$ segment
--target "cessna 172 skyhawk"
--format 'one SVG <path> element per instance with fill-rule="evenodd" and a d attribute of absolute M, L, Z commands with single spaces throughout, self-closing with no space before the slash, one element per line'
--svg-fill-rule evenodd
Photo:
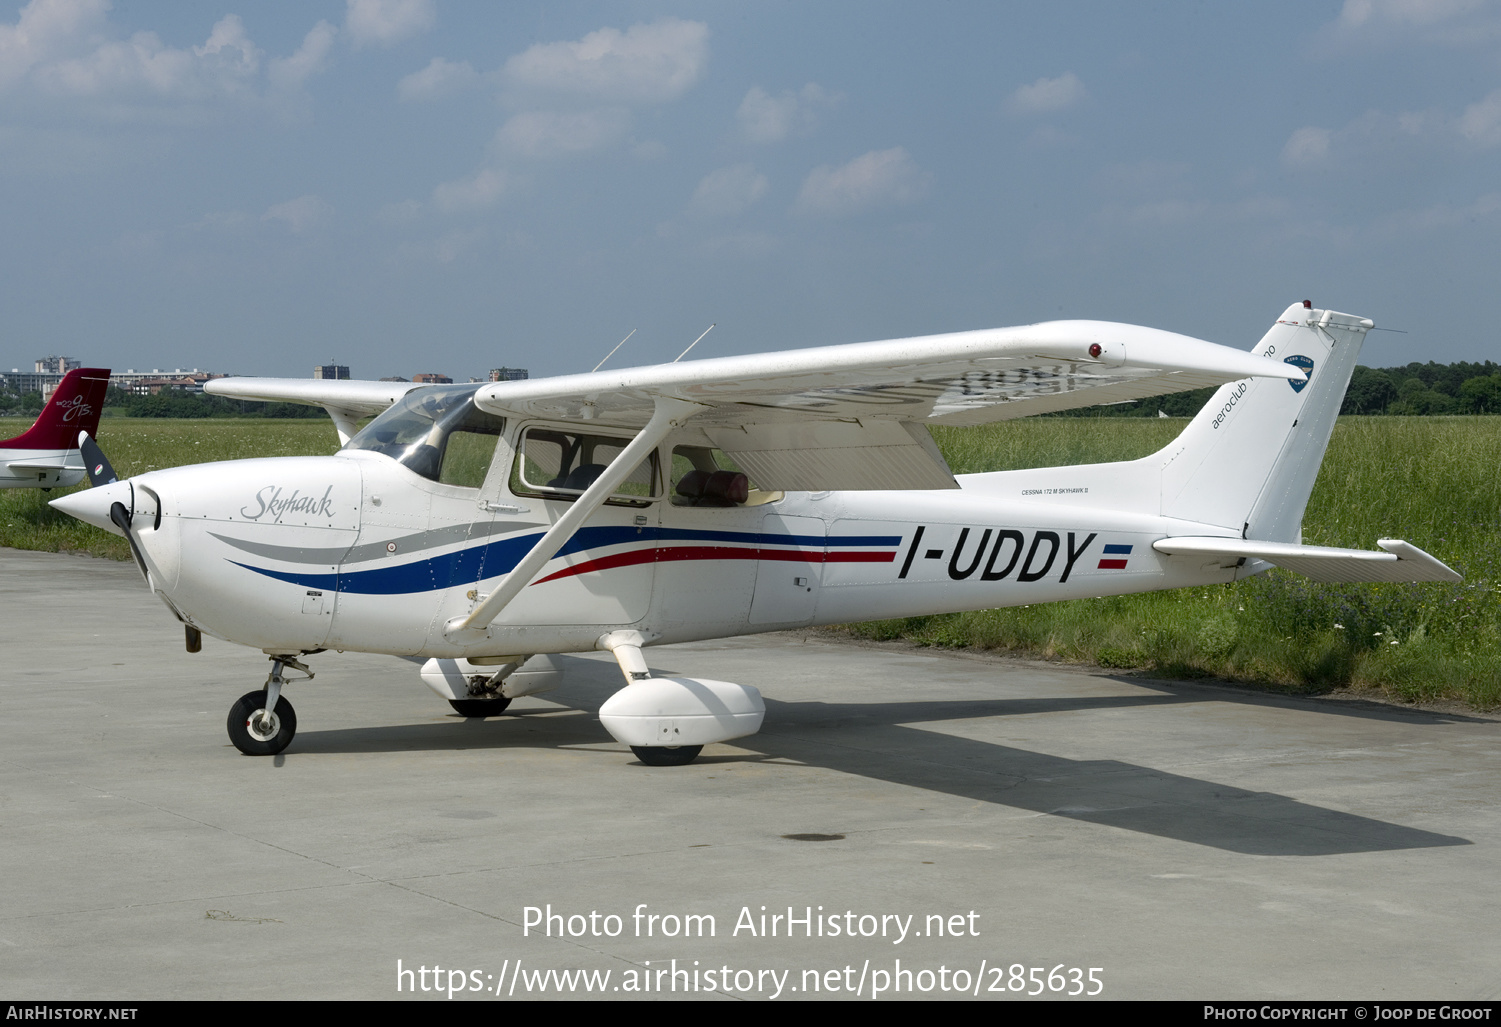
<path fill-rule="evenodd" d="M 75 368 L 65 374 L 33 425 L 22 435 L 0 442 L 0 488 L 49 488 L 73 486 L 84 479 L 85 467 L 79 452 L 79 432 L 96 435 L 110 373 L 109 369 Z"/>
<path fill-rule="evenodd" d="M 427 658 L 422 678 L 466 717 L 500 713 L 511 699 L 557 683 L 548 654 L 610 650 L 626 683 L 599 711 L 604 727 L 650 765 L 689 763 L 704 745 L 759 731 L 765 707 L 756 688 L 708 679 L 650 677 L 643 646 L 782 629 L 1229 582 L 1277 565 L 1326 581 L 1458 580 L 1447 566 L 1406 542 L 1383 540 L 1381 553 L 1300 545 L 1302 515 L 1369 321 L 1303 304 L 1288 309 L 1250 354 L 1148 327 L 1075 321 L 490 384 L 422 387 L 370 382 L 220 378 L 206 387 L 220 395 L 325 405 L 347 444 L 334 456 L 250 460 L 158 470 L 54 500 L 56 507 L 128 538 L 150 586 L 183 622 L 192 652 L 204 632 L 267 652 L 274 663 L 266 685 L 235 703 L 227 723 L 233 744 L 250 755 L 281 752 L 296 731 L 282 671 L 327 648 Z M 1173 443 L 1150 457 L 1119 463 L 953 476 L 925 424 L 965 425 L 1218 384 L 1219 392 Z M 356 434 L 358 418 L 380 414 Z"/>

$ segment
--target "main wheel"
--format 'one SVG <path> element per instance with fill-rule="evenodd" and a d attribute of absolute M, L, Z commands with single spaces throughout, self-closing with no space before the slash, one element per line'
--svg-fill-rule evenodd
<path fill-rule="evenodd" d="M 472 699 L 448 700 L 455 711 L 466 718 L 482 718 L 499 715 L 505 711 L 512 700 L 506 696 L 493 699 Z"/>
<path fill-rule="evenodd" d="M 274 711 L 265 710 L 267 694 L 264 690 L 244 694 L 232 707 L 227 718 L 227 729 L 231 742 L 244 754 L 258 756 L 277 755 L 288 746 L 296 733 L 296 718 L 294 709 L 285 696 L 279 696 Z"/>
<path fill-rule="evenodd" d="M 643 764 L 650 766 L 682 766 L 690 763 L 700 755 L 703 746 L 691 746 L 666 747 L 654 746 L 632 746 L 632 751 Z"/>

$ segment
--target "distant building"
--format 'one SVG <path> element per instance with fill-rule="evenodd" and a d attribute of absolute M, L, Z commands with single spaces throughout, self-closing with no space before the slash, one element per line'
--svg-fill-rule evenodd
<path fill-rule="evenodd" d="M 406 382 L 410 379 L 400 376 L 387 376 L 379 379 L 379 381 L 388 382 Z"/>
<path fill-rule="evenodd" d="M 494 382 L 504 381 L 523 380 L 529 379 L 529 373 L 527 369 L 503 367 L 491 369 L 489 373 L 489 381 Z"/>
<path fill-rule="evenodd" d="M 75 368 L 81 367 L 82 363 L 76 358 L 63 356 L 46 356 L 35 361 L 35 372 L 41 374 L 55 374 L 60 376 Z"/>
<path fill-rule="evenodd" d="M 329 364 L 315 366 L 313 372 L 313 379 L 322 379 L 347 380 L 351 378 L 349 367 L 345 365 Z"/>
<path fill-rule="evenodd" d="M 451 377 L 433 373 L 427 373 L 414 375 L 411 380 L 416 383 L 425 384 L 451 384 L 453 380 Z"/>
<path fill-rule="evenodd" d="M 119 388 L 136 395 L 157 395 L 164 389 L 197 393 L 202 393 L 204 382 L 226 376 L 218 373 L 204 372 L 198 369 L 186 370 L 179 368 L 170 371 L 155 369 L 149 372 L 132 369 L 111 374 L 110 385 Z"/>

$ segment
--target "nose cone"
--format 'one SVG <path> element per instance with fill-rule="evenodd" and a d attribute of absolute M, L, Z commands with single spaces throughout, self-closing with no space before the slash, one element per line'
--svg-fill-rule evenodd
<path fill-rule="evenodd" d="M 121 503 L 129 513 L 133 507 L 133 488 L 129 481 L 118 481 L 103 486 L 93 487 L 52 500 L 49 505 L 73 517 L 118 535 L 124 534 L 110 519 L 110 510 L 114 503 Z"/>

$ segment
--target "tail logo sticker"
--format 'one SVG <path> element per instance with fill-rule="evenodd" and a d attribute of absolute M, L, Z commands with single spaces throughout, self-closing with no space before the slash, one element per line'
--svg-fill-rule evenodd
<path fill-rule="evenodd" d="M 1105 557 L 1098 562 L 1098 569 L 1107 570 L 1119 570 L 1126 569 L 1129 557 L 1133 546 L 1125 544 L 1108 544 L 1103 547 Z"/>
<path fill-rule="evenodd" d="M 1289 380 L 1289 384 L 1294 392 L 1301 392 L 1311 379 L 1314 362 L 1311 358 L 1301 355 L 1294 355 L 1284 358 L 1284 362 L 1294 366 L 1305 372 L 1306 378 L 1302 381 L 1295 381 Z"/>

